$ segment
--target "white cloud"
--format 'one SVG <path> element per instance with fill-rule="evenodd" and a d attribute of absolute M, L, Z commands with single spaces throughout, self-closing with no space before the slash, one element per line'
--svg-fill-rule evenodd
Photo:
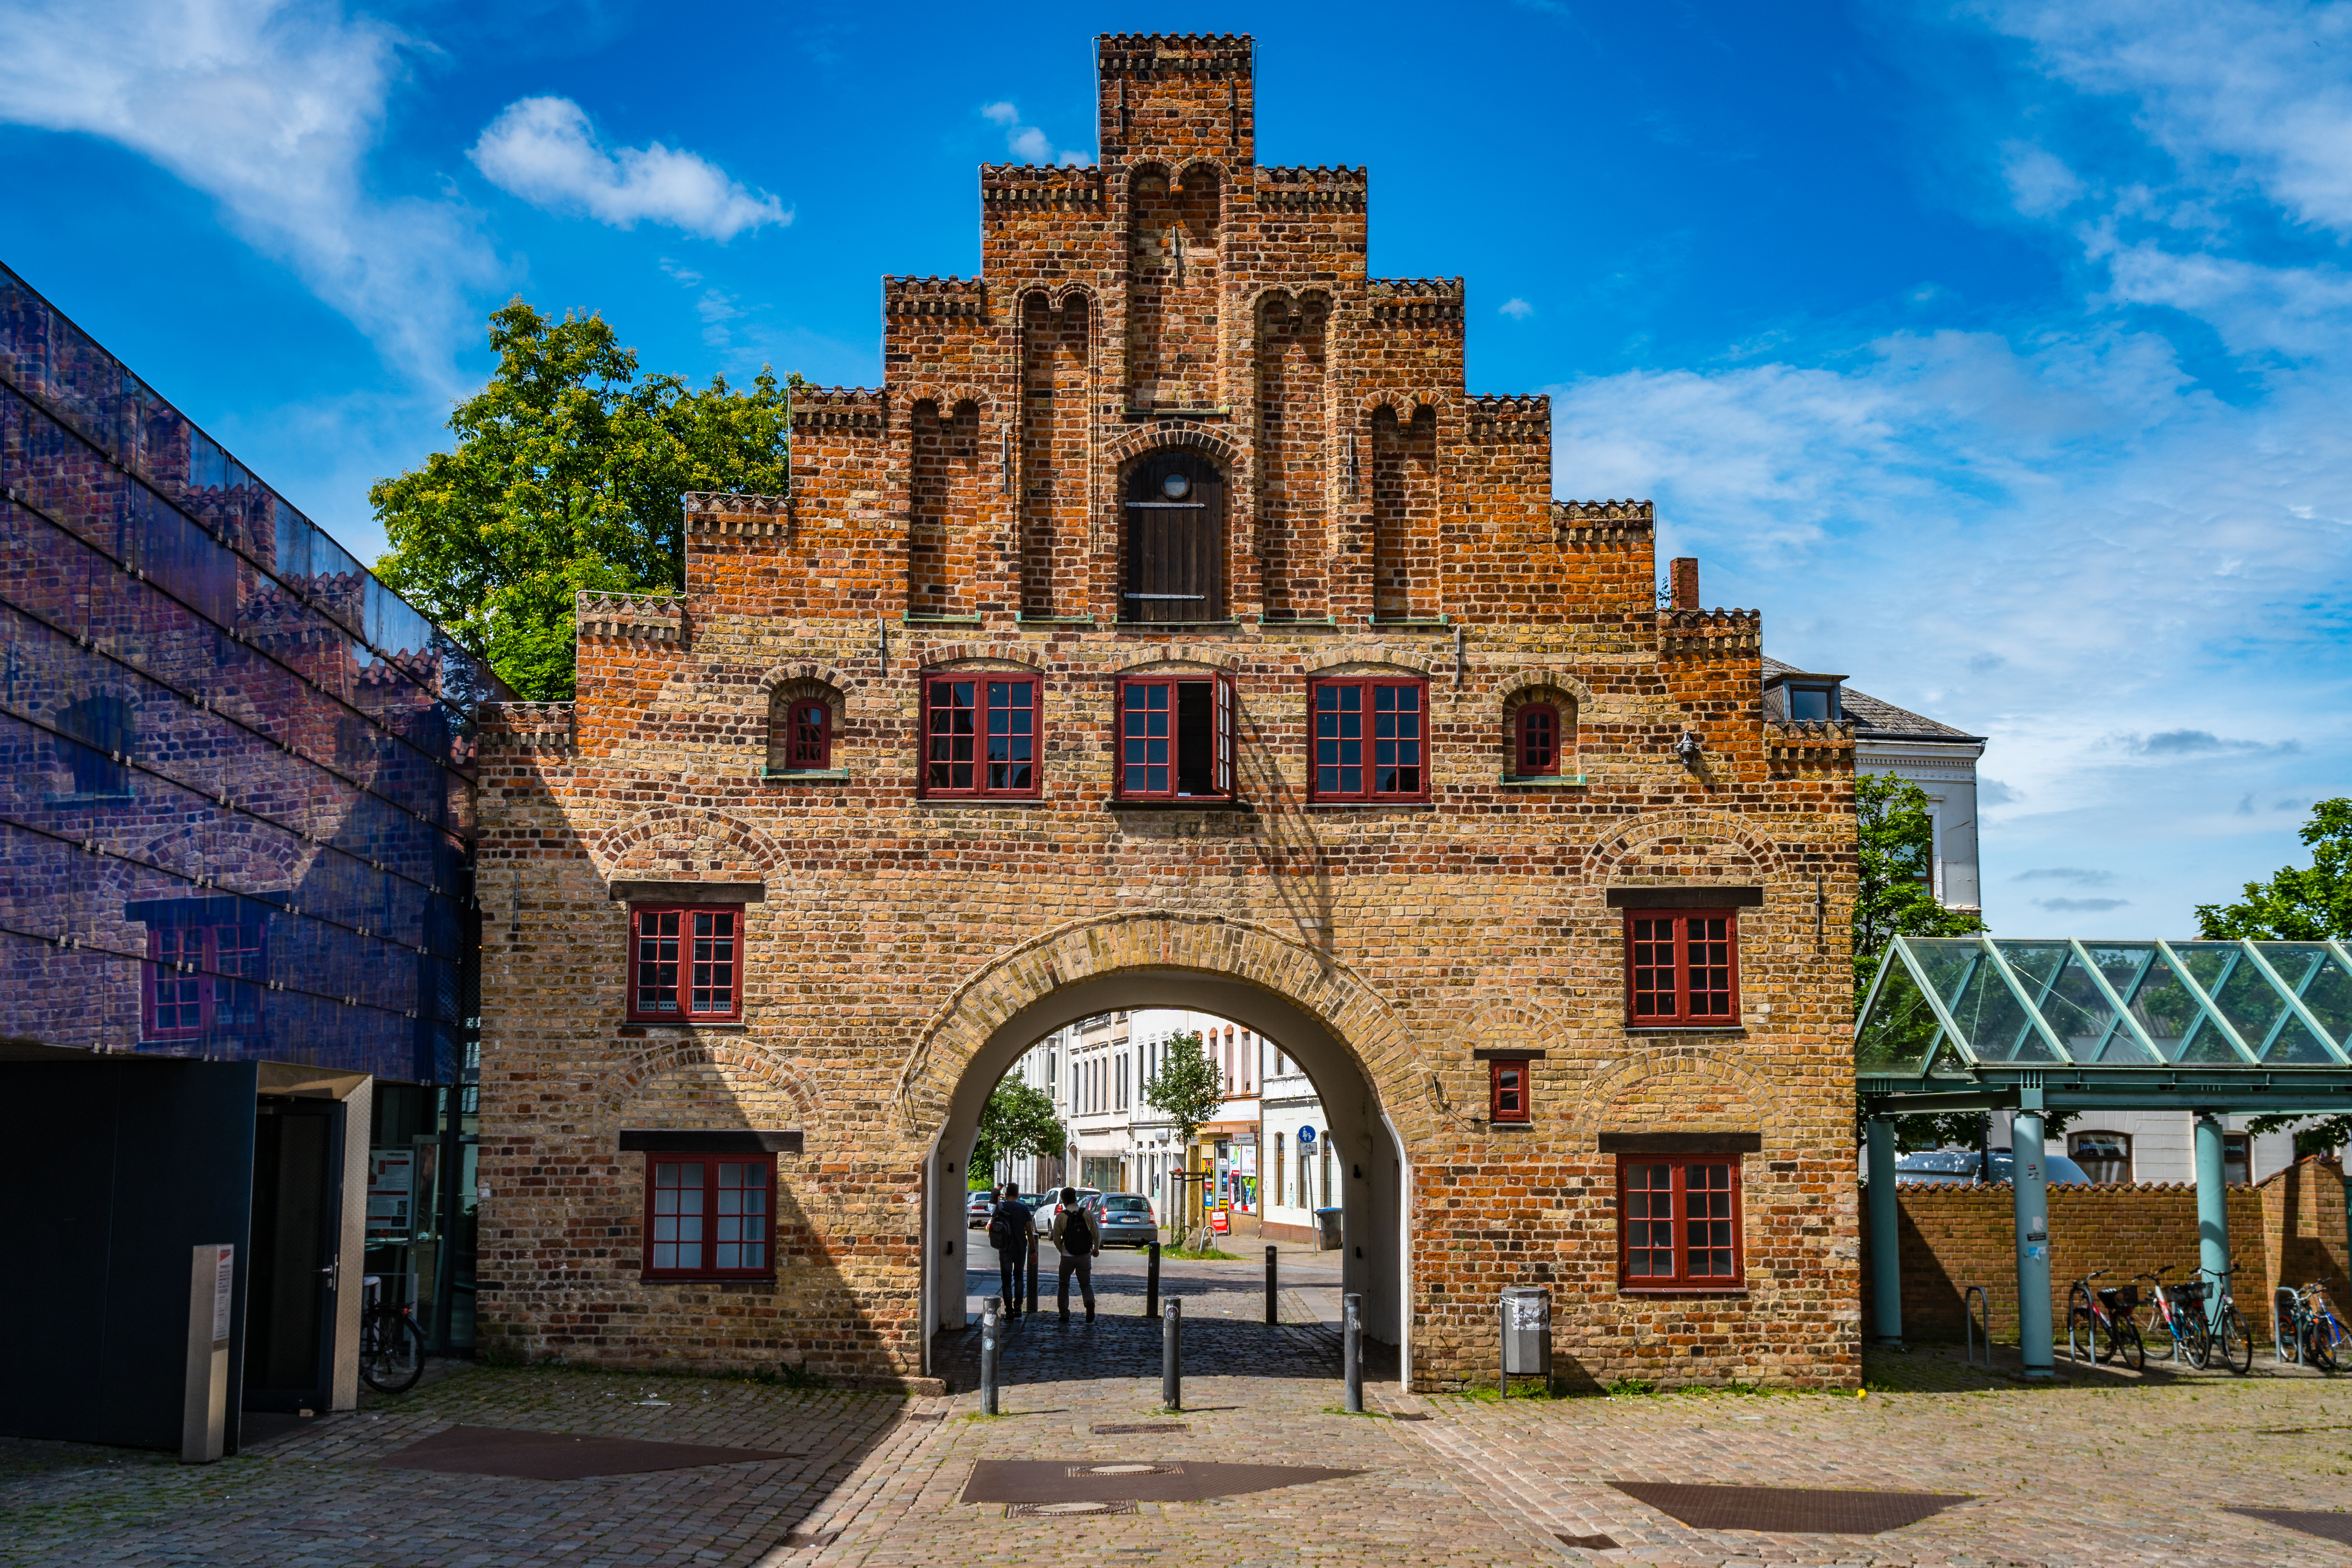
<path fill-rule="evenodd" d="M 978 110 L 982 117 L 1005 129 L 1007 150 L 1015 160 L 1024 163 L 1084 165 L 1090 162 L 1082 153 L 1067 150 L 1057 154 L 1051 140 L 1042 129 L 1023 123 L 1016 105 L 1009 100 L 985 104 Z"/>
<path fill-rule="evenodd" d="M 488 179 L 509 193 L 550 210 L 583 212 L 602 222 L 625 229 L 649 220 L 719 241 L 768 224 L 789 224 L 792 216 L 773 195 L 751 192 L 699 155 L 654 142 L 643 148 L 604 149 L 584 110 L 568 98 L 533 96 L 509 104 L 488 126 L 468 156 Z"/>
<path fill-rule="evenodd" d="M 1514 297 L 1505 301 L 1499 308 L 1498 313 L 1515 320 L 1524 320 L 1533 316 L 1536 312 L 1535 308 L 1523 298 Z"/>
<path fill-rule="evenodd" d="M 453 384 L 452 352 L 476 330 L 466 289 L 495 281 L 499 265 L 465 205 L 453 200 L 379 199 L 364 190 L 362 167 L 381 132 L 386 99 L 413 40 L 374 18 L 348 16 L 331 0 L 21 0 L 0 9 L 0 121 L 103 138 L 136 152 L 219 202 L 226 223 L 251 245 L 288 263 L 317 295 L 353 321 L 396 367 L 441 388 Z"/>
<path fill-rule="evenodd" d="M 2013 142 L 2003 148 L 2003 172 L 2019 211 L 2037 217 L 2061 212 L 2084 195 L 2086 186 L 2059 158 L 2038 145 Z"/>

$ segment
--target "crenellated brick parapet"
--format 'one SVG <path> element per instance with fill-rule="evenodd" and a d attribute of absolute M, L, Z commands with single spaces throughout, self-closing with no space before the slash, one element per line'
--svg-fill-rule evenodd
<path fill-rule="evenodd" d="M 1767 719 L 1762 729 L 1765 759 L 1778 773 L 1795 768 L 1852 768 L 1854 745 L 1854 726 L 1851 721 L 1788 721 Z"/>
<path fill-rule="evenodd" d="M 792 418 L 793 433 L 822 432 L 860 437 L 880 437 L 885 428 L 886 395 L 880 388 L 835 387 L 796 389 L 792 395 Z"/>
<path fill-rule="evenodd" d="M 1366 284 L 1370 313 L 1374 321 L 1392 325 L 1443 326 L 1459 328 L 1463 323 L 1466 288 L 1463 278 L 1371 279 Z"/>
<path fill-rule="evenodd" d="M 582 638 L 604 638 L 674 644 L 683 641 L 685 634 L 685 600 L 679 596 L 583 591 L 576 595 L 575 619 L 578 634 Z"/>
<path fill-rule="evenodd" d="M 1104 201 L 1103 170 L 1091 165 L 982 165 L 981 173 L 983 212 L 990 218 L 1015 216 L 1033 212 L 1055 211 L 1098 216 Z"/>
<path fill-rule="evenodd" d="M 1258 171 L 1254 202 L 1259 208 L 1278 211 L 1364 212 L 1368 199 L 1369 171 L 1362 167 L 1318 167 L 1265 168 Z"/>
<path fill-rule="evenodd" d="M 954 317 L 978 319 L 986 315 L 986 285 L 982 279 L 891 277 L 885 276 L 885 315 L 888 317 Z"/>
<path fill-rule="evenodd" d="M 528 752 L 562 753 L 576 750 L 575 704 L 568 702 L 507 701 L 483 704 L 478 710 L 477 743 L 483 755 Z"/>
<path fill-rule="evenodd" d="M 1658 650 L 1663 658 L 1728 658 L 1760 656 L 1760 611 L 1733 608 L 1703 610 L 1662 609 L 1657 612 Z"/>
<path fill-rule="evenodd" d="M 762 536 L 781 534 L 789 528 L 791 507 L 789 497 L 718 492 L 687 492 L 683 498 L 684 527 L 688 533 Z"/>
<path fill-rule="evenodd" d="M 1549 442 L 1550 426 L 1549 397 L 1540 395 L 1523 396 L 1482 395 L 1467 398 L 1465 405 L 1468 440 L 1479 443 Z"/>

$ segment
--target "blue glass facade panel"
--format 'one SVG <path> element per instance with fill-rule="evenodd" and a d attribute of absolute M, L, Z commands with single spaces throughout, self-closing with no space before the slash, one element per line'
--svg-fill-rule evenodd
<path fill-rule="evenodd" d="M 0 268 L 0 1034 L 57 1046 L 301 1064 L 420 1082 L 457 1082 L 461 1067 L 472 823 L 470 729 L 476 705 L 502 693 L 489 672 L 16 278 Z"/>

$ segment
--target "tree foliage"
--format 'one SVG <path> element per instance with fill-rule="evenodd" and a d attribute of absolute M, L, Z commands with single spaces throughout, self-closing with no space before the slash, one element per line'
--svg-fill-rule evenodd
<path fill-rule="evenodd" d="M 2282 868 L 2271 880 L 2243 883 L 2243 898 L 2235 903 L 2196 906 L 2200 935 L 2210 940 L 2315 941 L 2352 938 L 2352 796 L 2318 801 L 2298 836 L 2313 853 L 2312 866 Z M 2259 1116 L 2248 1121 L 2249 1131 L 2260 1133 L 2294 1125 L 2297 1155 L 2326 1152 L 2352 1141 L 2352 1113 L 2338 1113 L 2302 1126 L 2307 1119 L 2290 1114 Z"/>
<path fill-rule="evenodd" d="M 1933 824 L 1927 796 L 1918 785 L 1891 774 L 1857 774 L 1858 885 L 1853 917 L 1853 1001 L 1858 1013 L 1895 936 L 1962 936 L 1986 929 L 1976 911 L 1944 906 L 1933 891 Z M 1906 1150 L 1978 1144 L 1984 1135 L 1985 1113 L 1970 1111 L 1897 1117 L 1897 1147 Z"/>
<path fill-rule="evenodd" d="M 1172 1036 L 1163 1047 L 1160 1068 L 1142 1087 L 1143 1101 L 1167 1116 L 1176 1131 L 1179 1147 L 1189 1149 L 1199 1128 L 1215 1119 L 1225 1097 L 1221 1075 L 1197 1031 Z"/>
<path fill-rule="evenodd" d="M 1000 1162 L 1026 1156 L 1062 1157 L 1070 1146 L 1066 1128 L 1055 1114 L 1049 1094 L 1018 1078 L 1009 1075 L 998 1083 L 982 1110 L 977 1138 L 967 1167 L 971 1173 L 993 1172 Z"/>
<path fill-rule="evenodd" d="M 577 591 L 669 592 L 683 586 L 682 494 L 692 489 L 782 494 L 788 486 L 789 387 L 763 367 L 748 391 L 736 391 L 720 376 L 699 393 L 671 374 L 639 375 L 637 359 L 600 315 L 546 317 L 519 297 L 489 317 L 488 339 L 500 362 L 487 385 L 451 414 L 455 450 L 432 454 L 423 468 L 376 482 L 369 498 L 391 546 L 375 569 L 386 583 L 485 658 L 522 698 L 543 700 L 569 700 L 574 689 L 574 595 Z"/>

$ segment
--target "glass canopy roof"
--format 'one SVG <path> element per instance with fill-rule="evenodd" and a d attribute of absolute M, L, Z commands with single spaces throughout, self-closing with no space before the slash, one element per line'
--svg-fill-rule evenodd
<path fill-rule="evenodd" d="M 2001 939 L 1897 937 L 1883 963 L 1855 1027 L 1855 1068 L 1866 1092 L 1912 1096 L 1995 1081 L 2023 1082 L 2017 1069 L 2050 1069 L 2057 1081 L 2095 1092 L 2097 1084 L 2170 1087 L 2189 1068 L 2201 1089 L 2247 1075 L 2267 1089 L 2352 1084 L 2352 959 L 2341 942 Z"/>

